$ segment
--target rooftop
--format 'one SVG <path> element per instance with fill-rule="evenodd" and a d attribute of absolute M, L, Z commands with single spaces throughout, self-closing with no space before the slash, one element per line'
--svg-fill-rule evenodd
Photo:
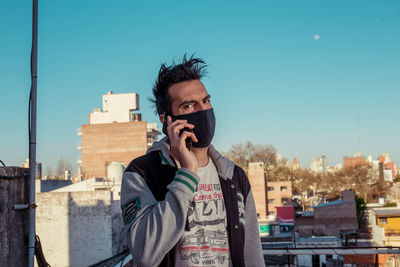
<path fill-rule="evenodd" d="M 354 202 L 349 200 L 342 201 L 344 200 L 338 200 L 334 201 L 325 203 L 323 203 L 313 206 L 310 207 L 315 208 L 327 206 L 337 205 L 345 203 Z"/>
<path fill-rule="evenodd" d="M 377 208 L 373 209 L 374 213 L 378 216 L 392 217 L 396 216 L 400 216 L 400 208 Z"/>

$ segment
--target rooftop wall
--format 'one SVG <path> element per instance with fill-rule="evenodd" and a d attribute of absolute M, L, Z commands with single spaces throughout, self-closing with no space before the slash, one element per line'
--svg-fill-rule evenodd
<path fill-rule="evenodd" d="M 113 201 L 113 194 L 109 191 L 95 191 L 91 192 L 74 192 L 70 193 L 64 192 L 59 193 L 53 192 L 36 194 L 36 202 L 38 206 L 36 210 L 36 230 L 41 240 L 44 255 L 51 266 L 87 266 L 98 262 L 106 258 L 111 256 L 121 250 L 124 243 L 123 225 L 120 214 L 119 201 Z"/>

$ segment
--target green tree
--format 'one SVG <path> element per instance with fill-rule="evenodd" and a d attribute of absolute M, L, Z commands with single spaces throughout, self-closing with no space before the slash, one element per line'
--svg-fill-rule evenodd
<path fill-rule="evenodd" d="M 367 207 L 365 200 L 358 195 L 357 194 L 355 195 L 356 209 L 357 219 L 359 228 L 361 228 L 365 226 L 365 214 Z"/>

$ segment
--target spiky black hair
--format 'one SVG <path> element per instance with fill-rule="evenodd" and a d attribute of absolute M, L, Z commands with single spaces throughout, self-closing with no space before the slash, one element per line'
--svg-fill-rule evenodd
<path fill-rule="evenodd" d="M 158 76 L 155 82 L 152 90 L 154 98 L 149 100 L 154 103 L 155 109 L 155 113 L 159 115 L 163 114 L 165 112 L 171 112 L 171 100 L 169 95 L 168 90 L 170 86 L 177 83 L 186 81 L 199 80 L 206 74 L 206 70 L 207 65 L 203 60 L 199 58 L 195 58 L 193 54 L 189 59 L 185 54 L 181 62 L 177 65 L 173 60 L 172 65 L 168 66 L 164 63 L 161 65 Z"/>

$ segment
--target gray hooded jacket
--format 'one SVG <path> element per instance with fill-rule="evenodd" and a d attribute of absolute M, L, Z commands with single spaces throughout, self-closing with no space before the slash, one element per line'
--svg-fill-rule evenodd
<path fill-rule="evenodd" d="M 181 237 L 185 229 L 189 207 L 200 179 L 197 174 L 185 168 L 180 167 L 179 162 L 175 162 L 170 155 L 167 139 L 163 139 L 152 146 L 143 157 L 155 152 L 159 153 L 162 165 L 171 166 L 178 170 L 174 175 L 174 179 L 166 185 L 165 194 L 161 198 L 153 194 L 155 188 L 150 185 L 145 173 L 134 167 L 128 167 L 123 176 L 121 188 L 121 205 L 128 245 L 130 249 L 134 263 L 138 266 L 158 266 L 167 254 L 171 252 Z M 244 243 L 242 262 L 247 266 L 264 266 L 257 217 L 253 196 L 250 189 L 240 211 L 239 205 L 240 220 L 228 220 L 228 232 L 241 231 Z M 236 185 L 232 181 L 235 168 L 239 168 L 231 161 L 225 158 L 211 145 L 208 152 L 216 167 L 222 185 L 225 181 L 234 189 Z M 230 238 L 232 254 L 232 246 L 236 248 L 235 241 Z M 226 206 L 228 212 L 230 208 L 239 206 L 236 202 L 234 206 Z M 135 165 L 135 159 L 130 165 Z M 161 182 L 164 177 L 159 177 Z"/>

